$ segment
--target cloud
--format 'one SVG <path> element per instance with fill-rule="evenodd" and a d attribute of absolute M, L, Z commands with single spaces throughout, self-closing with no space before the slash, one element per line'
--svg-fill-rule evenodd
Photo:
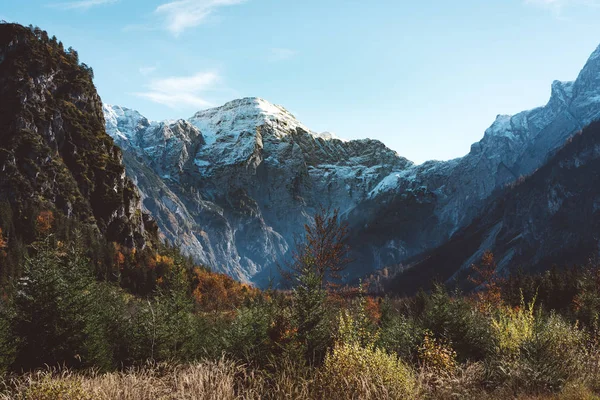
<path fill-rule="evenodd" d="M 297 53 L 295 50 L 293 50 L 286 48 L 271 48 L 270 51 L 269 57 L 268 57 L 270 61 L 282 61 L 287 60 L 294 57 Z"/>
<path fill-rule="evenodd" d="M 217 8 L 227 6 L 241 4 L 247 0 L 178 0 L 166 3 L 156 8 L 155 14 L 163 18 L 164 27 L 173 34 L 177 36 L 186 29 L 197 26 L 206 21 L 207 17 L 213 13 Z"/>
<path fill-rule="evenodd" d="M 559 13 L 564 9 L 568 7 L 575 6 L 596 7 L 600 7 L 600 0 L 525 0 L 526 4 L 532 5 L 549 9 L 557 13 Z"/>
<path fill-rule="evenodd" d="M 184 77 L 171 77 L 152 80 L 147 86 L 149 91 L 134 93 L 135 95 L 172 108 L 178 108 L 188 106 L 198 108 L 209 107 L 213 105 L 202 97 L 204 92 L 214 90 L 216 85 L 221 79 L 218 73 L 212 72 L 201 72 L 192 76 Z"/>
<path fill-rule="evenodd" d="M 139 68 L 140 75 L 141 74 L 145 76 L 149 75 L 156 71 L 157 67 L 158 66 L 143 66 Z"/>
<path fill-rule="evenodd" d="M 78 1 L 75 1 L 62 3 L 52 4 L 51 7 L 61 8 L 66 10 L 75 9 L 87 10 L 88 9 L 95 6 L 103 5 L 117 2 L 119 0 L 82 0 Z"/>

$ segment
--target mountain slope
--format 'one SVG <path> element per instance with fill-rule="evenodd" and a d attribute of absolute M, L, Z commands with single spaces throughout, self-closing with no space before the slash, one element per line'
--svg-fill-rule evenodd
<path fill-rule="evenodd" d="M 472 145 L 470 152 L 465 157 L 446 162 L 427 162 L 414 168 L 413 173 L 392 178 L 393 184 L 387 185 L 386 190 L 358 207 L 351 215 L 350 221 L 355 221 L 352 230 L 358 233 L 354 244 L 362 244 L 360 254 L 361 263 L 378 267 L 400 263 L 418 254 L 443 244 L 454 233 L 469 223 L 484 210 L 488 200 L 506 185 L 542 166 L 564 143 L 573 134 L 600 117 L 600 46 L 592 55 L 574 82 L 556 82 L 552 84 L 551 97 L 546 106 L 522 112 L 513 116 L 499 116 L 485 134 L 481 141 Z"/>
<path fill-rule="evenodd" d="M 274 265 L 289 251 L 294 236 L 318 206 L 337 208 L 349 222 L 356 261 L 348 272 L 351 278 L 384 266 L 403 262 L 439 246 L 476 218 L 506 185 L 544 165 L 569 137 L 600 116 L 600 51 L 598 47 L 574 82 L 553 82 L 550 101 L 544 106 L 512 116 L 499 116 L 482 138 L 465 157 L 445 162 L 431 161 L 417 166 L 375 140 L 344 141 L 312 132 L 283 108 L 256 98 L 235 100 L 220 107 L 199 112 L 187 121 L 151 122 L 134 111 L 118 107 L 105 107 L 107 130 L 125 151 L 129 174 L 147 195 L 143 203 L 156 217 L 167 238 L 180 244 L 187 253 L 215 268 L 261 284 L 267 283 Z M 152 182 L 140 183 L 142 165 L 153 172 L 143 174 Z"/>
<path fill-rule="evenodd" d="M 156 226 L 147 215 L 142 213 L 139 196 L 134 185 L 125 175 L 121 152 L 105 131 L 101 101 L 92 82 L 93 71 L 84 64 L 80 64 L 75 50 L 65 51 L 60 42 L 38 29 L 29 29 L 16 24 L 0 24 L 0 96 L 2 103 L 0 110 L 0 200 L 4 233 L 10 237 L 27 235 L 26 228 L 31 226 L 32 212 L 36 210 L 51 209 L 97 228 L 107 239 L 132 247 L 143 247 L 156 235 Z"/>
<path fill-rule="evenodd" d="M 505 188 L 496 199 L 488 203 L 485 211 L 466 227 L 455 234 L 450 240 L 412 264 L 409 269 L 389 285 L 394 291 L 411 292 L 420 285 L 428 285 L 433 277 L 445 281 L 456 278 L 460 281 L 471 265 L 479 261 L 485 250 L 492 250 L 495 256 L 498 273 L 506 273 L 509 268 L 521 268 L 526 271 L 542 271 L 554 265 L 583 264 L 591 257 L 597 257 L 600 249 L 600 133 L 600 122 L 594 122 L 572 138 L 542 167 L 529 176 Z"/>
<path fill-rule="evenodd" d="M 305 127 L 283 108 L 272 105 L 262 99 L 249 98 L 234 101 L 218 108 L 198 113 L 188 121 L 181 120 L 168 123 L 151 122 L 134 111 L 118 107 L 105 106 L 107 130 L 125 151 L 128 172 L 140 187 L 146 208 L 152 212 L 166 237 L 179 245 L 198 260 L 241 279 L 265 283 L 271 276 L 274 265 L 284 257 L 293 242 L 294 234 L 300 231 L 315 209 L 321 204 L 347 210 L 364 200 L 381 180 L 393 171 L 401 171 L 413 165 L 377 141 L 367 140 L 347 142 L 335 139 L 325 139 Z"/>

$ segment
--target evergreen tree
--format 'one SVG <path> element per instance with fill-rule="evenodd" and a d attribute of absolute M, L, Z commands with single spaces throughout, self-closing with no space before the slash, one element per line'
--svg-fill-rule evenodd
<path fill-rule="evenodd" d="M 70 366 L 81 366 L 99 361 L 94 349 L 100 340 L 90 328 L 90 322 L 94 309 L 94 283 L 88 269 L 88 263 L 76 245 L 69 246 L 55 240 L 53 234 L 47 234 L 45 238 L 32 244 L 33 255 L 26 258 L 24 276 L 18 280 L 15 294 L 15 314 L 11 324 L 14 336 L 18 338 L 17 351 L 14 367 L 18 370 L 22 369 L 27 370 L 46 364 L 50 365 L 63 364 Z"/>
<path fill-rule="evenodd" d="M 302 347 L 305 358 L 310 363 L 320 363 L 323 359 L 325 355 L 331 339 L 327 317 L 326 300 L 326 292 L 321 286 L 321 279 L 309 265 L 297 279 L 297 285 L 294 290 L 293 294 L 294 302 L 294 314 L 297 326 L 297 337 L 299 342 Z"/>

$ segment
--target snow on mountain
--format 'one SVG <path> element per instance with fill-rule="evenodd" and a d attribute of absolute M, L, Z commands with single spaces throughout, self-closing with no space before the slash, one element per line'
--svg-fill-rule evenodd
<path fill-rule="evenodd" d="M 265 281 L 274 266 L 289 250 L 295 233 L 299 232 L 317 207 L 323 205 L 340 209 L 345 214 L 362 201 L 381 180 L 392 172 L 410 168 L 414 165 L 376 140 L 342 141 L 330 134 L 322 135 L 312 132 L 282 107 L 257 98 L 245 98 L 230 102 L 221 107 L 198 112 L 188 121 L 152 122 L 133 111 L 119 107 L 105 106 L 107 130 L 124 150 L 128 173 L 137 181 L 144 196 L 144 203 L 153 214 L 166 237 L 181 246 L 185 252 L 216 269 L 227 272 L 243 280 Z"/>
<path fill-rule="evenodd" d="M 446 162 L 431 161 L 416 166 L 378 141 L 369 139 L 344 141 L 329 133 L 314 133 L 284 108 L 258 98 L 246 98 L 232 101 L 220 107 L 198 112 L 187 121 L 151 122 L 134 111 L 119 107 L 105 106 L 107 130 L 131 160 L 130 175 L 140 174 L 143 165 L 145 175 L 156 174 L 156 178 L 146 179 L 140 188 L 144 193 L 155 193 L 154 197 L 147 196 L 148 209 L 153 213 L 166 237 L 180 244 L 184 251 L 216 269 L 227 272 L 241 279 L 262 283 L 273 277 L 273 266 L 284 257 L 293 243 L 293 237 L 319 205 L 338 209 L 351 225 L 357 261 L 353 274 L 360 275 L 367 269 L 400 262 L 439 245 L 481 213 L 486 203 L 498 190 L 540 167 L 576 132 L 600 116 L 600 50 L 599 46 L 574 82 L 553 82 L 549 102 L 544 106 L 510 116 L 500 115 L 466 156 Z"/>

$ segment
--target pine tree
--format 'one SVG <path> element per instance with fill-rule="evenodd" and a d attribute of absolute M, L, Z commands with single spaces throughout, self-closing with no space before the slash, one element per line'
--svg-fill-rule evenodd
<path fill-rule="evenodd" d="M 45 364 L 54 365 L 58 363 L 73 366 L 92 365 L 97 357 L 92 349 L 95 345 L 97 338 L 91 336 L 90 319 L 93 315 L 94 305 L 94 282 L 89 271 L 88 261 L 76 244 L 66 244 L 55 240 L 54 235 L 46 232 L 45 238 L 32 244 L 33 255 L 26 258 L 24 276 L 18 280 L 16 287 L 14 319 L 11 324 L 14 336 L 19 339 L 14 367 L 19 370 L 36 368 Z"/>
<path fill-rule="evenodd" d="M 325 291 L 321 286 L 321 279 L 309 265 L 298 278 L 298 281 L 293 293 L 294 305 L 294 315 L 297 327 L 297 337 L 299 342 L 302 347 L 306 360 L 312 364 L 321 362 L 324 357 L 330 341 L 330 335 L 327 322 L 326 295 Z"/>

